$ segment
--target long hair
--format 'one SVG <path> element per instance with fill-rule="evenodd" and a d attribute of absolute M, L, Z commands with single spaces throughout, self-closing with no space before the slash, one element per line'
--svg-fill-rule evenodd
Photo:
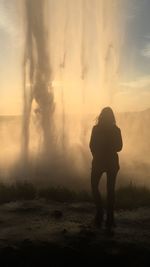
<path fill-rule="evenodd" d="M 97 125 L 101 125 L 101 124 L 109 126 L 111 126 L 115 124 L 116 124 L 116 120 L 112 109 L 110 107 L 107 107 L 103 108 L 100 114 L 97 119 Z"/>

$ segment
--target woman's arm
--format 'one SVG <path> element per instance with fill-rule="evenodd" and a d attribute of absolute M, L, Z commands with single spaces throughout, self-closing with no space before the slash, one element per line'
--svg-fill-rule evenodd
<path fill-rule="evenodd" d="M 95 153 L 95 127 L 93 127 L 92 131 L 89 145 L 92 155 L 96 154 Z"/>
<path fill-rule="evenodd" d="M 115 148 L 116 152 L 118 152 L 122 150 L 123 144 L 121 132 L 121 131 L 117 126 L 116 131 L 114 143 Z"/>

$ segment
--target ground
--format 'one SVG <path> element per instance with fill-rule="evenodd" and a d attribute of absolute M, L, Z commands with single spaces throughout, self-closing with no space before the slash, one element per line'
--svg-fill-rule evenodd
<path fill-rule="evenodd" d="M 0 266 L 78 266 L 97 266 L 109 262 L 123 266 L 149 266 L 150 260 L 150 208 L 141 208 L 130 211 L 117 211 L 115 215 L 117 225 L 112 236 L 107 234 L 104 225 L 101 230 L 94 227 L 93 221 L 95 209 L 92 203 L 67 203 L 47 201 L 43 199 L 36 199 L 38 200 L 14 202 L 1 205 L 0 210 Z"/>

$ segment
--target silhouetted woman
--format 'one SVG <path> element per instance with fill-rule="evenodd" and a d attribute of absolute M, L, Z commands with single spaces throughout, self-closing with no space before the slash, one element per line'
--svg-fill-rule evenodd
<path fill-rule="evenodd" d="M 101 112 L 98 118 L 97 124 L 93 127 L 90 142 L 90 146 L 91 152 L 93 156 L 91 176 L 91 184 L 93 196 L 96 206 L 97 214 L 96 212 L 95 223 L 100 227 L 103 220 L 104 213 L 101 196 L 98 188 L 100 179 L 103 173 L 106 172 L 107 176 L 107 214 L 106 225 L 109 229 L 114 226 L 114 210 L 115 190 L 115 186 L 116 178 L 119 168 L 119 160 L 117 152 L 121 151 L 122 147 L 122 138 L 120 129 L 116 125 L 115 117 L 113 112 L 110 107 L 105 107 Z"/>

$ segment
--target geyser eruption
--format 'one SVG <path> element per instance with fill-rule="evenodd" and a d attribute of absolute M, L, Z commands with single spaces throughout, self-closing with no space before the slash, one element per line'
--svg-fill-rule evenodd
<path fill-rule="evenodd" d="M 119 89 L 120 75 L 120 65 L 122 58 L 122 46 L 125 33 L 125 18 L 123 14 L 124 10 L 124 5 L 123 1 L 114 0 L 112 1 L 107 0 L 105 1 L 98 1 L 97 12 L 97 28 L 99 41 L 100 53 L 98 53 L 99 57 L 100 77 L 100 87 L 103 91 L 104 95 L 104 100 L 103 98 L 102 103 L 110 105 L 115 107 L 114 104 L 114 99 Z"/>
<path fill-rule="evenodd" d="M 133 29 L 134 19 L 132 15 L 134 4 L 127 1 L 117 0 L 29 0 L 15 1 L 6 1 L 9 12 L 5 14 L 11 20 L 16 19 L 8 24 L 15 28 L 11 33 L 11 39 L 7 39 L 9 43 L 9 52 L 7 56 L 9 61 L 10 54 L 13 54 L 13 68 L 19 70 L 13 80 L 11 93 L 7 97 L 5 110 L 12 112 L 12 97 L 15 93 L 15 110 L 21 111 L 19 107 L 22 103 L 21 96 L 17 95 L 21 86 L 19 82 L 20 72 L 19 66 L 23 59 L 24 96 L 23 100 L 24 108 L 23 116 L 2 118 L 0 125 L 1 152 L 0 159 L 1 180 L 14 181 L 28 178 L 32 182 L 34 177 L 37 185 L 37 176 L 40 186 L 45 181 L 52 185 L 51 176 L 55 184 L 68 185 L 68 180 L 73 187 L 72 177 L 77 182 L 82 180 L 84 186 L 88 184 L 90 173 L 91 157 L 90 159 L 89 142 L 91 129 L 102 107 L 110 104 L 115 111 L 125 109 L 125 105 L 129 106 L 126 96 L 124 102 L 124 93 L 134 95 L 134 92 L 129 92 L 129 88 L 123 87 L 125 77 L 131 72 L 125 69 L 124 58 L 127 54 L 128 44 L 124 39 L 127 25 L 130 37 L 131 32 L 129 28 Z M 141 183 L 149 184 L 149 132 L 147 126 L 150 119 L 150 109 L 142 112 L 116 114 L 118 124 L 121 128 L 124 142 L 124 147 L 120 157 L 121 168 L 120 175 L 126 180 L 132 180 Z M 12 71 L 12 64 L 6 66 L 6 74 Z M 25 25 L 21 33 L 21 19 Z M 48 165 L 46 174 L 40 170 L 45 170 Z M 1 6 L 5 5 L 5 1 L 1 1 Z M 19 33 L 17 41 L 15 33 Z M 19 153 L 23 150 L 23 158 Z M 22 120 L 23 122 L 23 136 L 22 133 Z M 122 179 L 117 179 L 122 183 Z M 11 16 L 12 9 L 14 14 Z"/>
<path fill-rule="evenodd" d="M 23 137 L 23 147 L 24 161 L 32 160 L 30 148 L 30 143 L 34 142 L 32 135 L 32 115 L 34 112 L 34 121 L 36 124 L 36 136 L 40 136 L 36 150 L 37 155 L 42 155 L 41 160 L 43 162 L 47 161 L 51 168 L 50 172 L 53 172 L 56 177 L 59 168 L 59 176 L 70 176 L 71 172 L 76 178 L 88 177 L 89 173 L 90 155 L 88 146 L 89 142 L 89 137 L 92 125 L 96 116 L 104 105 L 113 105 L 113 99 L 119 83 L 119 66 L 121 58 L 121 53 L 122 37 L 124 33 L 124 22 L 121 17 L 122 11 L 122 1 L 114 0 L 80 0 L 76 1 L 72 0 L 24 0 L 25 26 L 26 32 L 23 70 L 24 90 Z M 46 157 L 42 157 L 45 153 Z"/>
<path fill-rule="evenodd" d="M 26 29 L 26 39 L 24 61 L 24 105 L 23 138 L 23 150 L 26 161 L 28 156 L 30 132 L 30 123 L 31 109 L 34 101 L 36 102 L 38 107 L 36 107 L 35 112 L 39 114 L 41 125 L 43 137 L 43 147 L 44 151 L 50 156 L 50 151 L 52 150 L 53 136 L 52 128 L 53 123 L 54 103 L 54 98 L 51 83 L 52 78 L 50 65 L 48 43 L 48 33 L 46 21 L 46 14 L 45 14 L 47 6 L 46 7 L 47 1 L 45 0 L 25 0 L 25 7 Z"/>
<path fill-rule="evenodd" d="M 65 151 L 65 156 L 67 161 L 67 154 L 77 152 L 80 159 L 79 153 L 81 153 L 86 160 L 87 165 L 88 153 L 82 151 L 87 151 L 89 134 L 88 129 L 88 123 L 86 124 L 87 115 L 93 107 L 97 106 L 97 112 L 99 112 L 99 106 L 106 102 L 109 104 L 112 100 L 112 92 L 117 85 L 117 81 L 120 56 L 120 33 L 118 27 L 119 21 L 120 7 L 117 0 L 111 1 L 98 0 L 90 1 L 86 0 L 72 1 L 25 0 L 26 39 L 24 61 L 24 100 L 23 149 L 26 161 L 29 153 L 31 110 L 35 101 L 37 106 L 34 113 L 37 113 L 36 119 L 40 119 L 40 127 L 42 131 L 43 148 L 48 156 L 50 162 L 50 151 L 54 154 L 57 146 L 61 146 L 59 142 L 53 146 L 54 138 L 54 130 L 53 118 L 59 117 L 58 125 L 62 117 L 62 134 L 57 124 L 58 130 L 55 135 L 62 136 L 62 154 L 64 151 L 64 143 L 67 148 L 68 152 Z M 74 131 L 73 127 L 76 126 L 68 120 L 70 115 L 76 114 L 78 122 Z M 82 165 L 85 159 L 82 158 L 80 163 L 75 154 L 78 165 Z M 54 96 L 56 103 L 56 110 L 54 115 Z M 80 147 L 80 151 L 76 149 L 73 151 L 74 146 Z M 50 41 L 48 37 L 48 30 L 50 33 Z M 45 12 L 49 11 L 49 17 Z M 92 113 L 96 113 L 94 108 Z M 59 106 L 63 106 L 61 110 Z M 62 112 L 62 116 L 58 115 Z M 40 135 L 40 129 L 36 129 L 38 130 Z"/>

